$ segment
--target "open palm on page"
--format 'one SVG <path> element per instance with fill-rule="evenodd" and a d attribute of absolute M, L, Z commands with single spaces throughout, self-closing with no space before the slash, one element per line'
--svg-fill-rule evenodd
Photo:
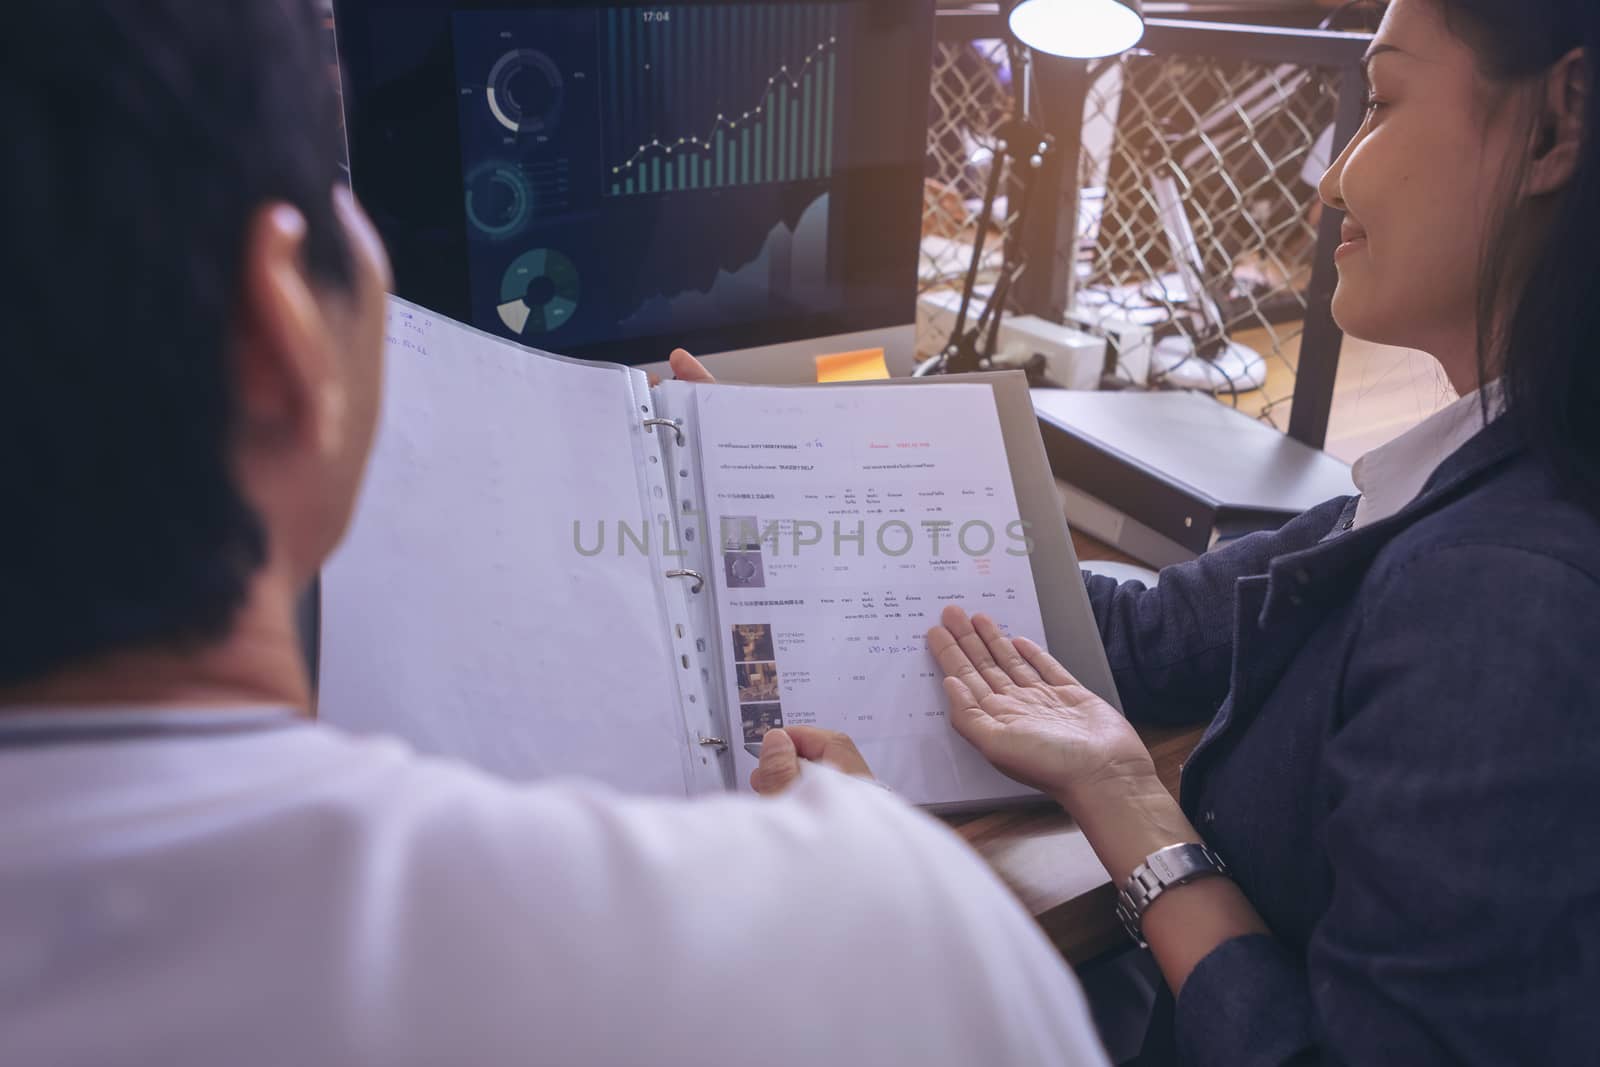
<path fill-rule="evenodd" d="M 1061 664 L 1031 640 L 1008 638 L 990 618 L 981 614 L 969 618 L 961 608 L 949 606 L 928 634 L 929 647 L 943 672 L 953 728 L 1004 774 L 1063 800 L 1082 788 L 1122 776 L 1154 775 L 1153 761 L 1137 733 L 1120 712 L 1080 684 Z"/>

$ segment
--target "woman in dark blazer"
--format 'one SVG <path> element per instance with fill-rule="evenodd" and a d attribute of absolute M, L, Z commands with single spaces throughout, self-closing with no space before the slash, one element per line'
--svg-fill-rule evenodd
<path fill-rule="evenodd" d="M 1591 1024 L 1600 996 L 1600 277 L 1600 4 L 1592 0 L 1394 0 L 1367 59 L 1371 95 L 1365 123 L 1321 183 L 1324 202 L 1347 215 L 1334 313 L 1349 334 L 1434 354 L 1464 400 L 1356 465 L 1359 498 L 1333 500 L 1285 526 L 1164 571 L 1156 588 L 1086 578 L 1128 718 L 1094 697 L 1034 643 L 1005 638 L 989 620 L 950 609 L 928 639 L 945 672 L 953 725 L 1002 770 L 1051 794 L 1075 817 L 1120 888 L 1130 925 L 1150 947 L 1171 991 L 1140 1061 L 1243 1067 L 1274 1064 L 1600 1063 L 1600 1035 Z M 1163 789 L 1130 722 L 1210 723 L 1183 774 L 1180 804 Z M 798 754 L 863 769 L 847 738 L 801 734 Z M 769 742 L 757 787 L 781 786 L 795 745 Z"/>
<path fill-rule="evenodd" d="M 1297 1063 L 1600 1063 L 1600 778 L 1600 99 L 1600 5 L 1593 0 L 1395 0 L 1370 50 L 1368 117 L 1321 184 L 1324 201 L 1347 214 L 1334 314 L 1351 335 L 1433 353 L 1465 400 L 1357 465 L 1358 498 L 1330 501 L 1273 533 L 1250 537 L 1163 573 L 1156 588 L 1086 578 L 1129 720 L 1084 690 L 1042 650 L 952 609 L 929 639 L 946 672 L 954 726 L 1003 770 L 1054 795 L 1080 823 L 1116 882 L 1134 898 L 1163 885 L 1136 920 L 1173 994 L 1145 1058 L 1224 1067 Z M 1211 723 L 1183 772 L 1180 806 L 1167 796 L 1129 722 Z M 1172 846 L 1204 842 L 1229 874 L 1214 878 L 1214 856 Z"/>

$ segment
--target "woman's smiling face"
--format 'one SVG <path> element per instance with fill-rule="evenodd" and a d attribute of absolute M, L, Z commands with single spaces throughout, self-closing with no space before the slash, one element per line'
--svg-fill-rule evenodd
<path fill-rule="evenodd" d="M 1395 0 L 1386 14 L 1368 55 L 1369 107 L 1360 130 L 1323 177 L 1319 192 L 1329 206 L 1346 211 L 1343 241 L 1336 254 L 1340 280 L 1332 303 L 1335 318 L 1346 332 L 1363 339 L 1428 351 L 1444 360 L 1447 353 L 1474 350 L 1480 264 L 1486 238 L 1512 162 L 1526 150 L 1525 124 L 1517 122 L 1517 109 L 1495 100 L 1468 44 L 1451 32 L 1433 0 Z"/>

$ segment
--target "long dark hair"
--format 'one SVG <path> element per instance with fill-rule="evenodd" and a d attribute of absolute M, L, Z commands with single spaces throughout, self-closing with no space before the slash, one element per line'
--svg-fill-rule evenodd
<path fill-rule="evenodd" d="M 1585 49 L 1589 79 L 1581 159 L 1572 181 L 1553 205 L 1534 245 L 1528 245 L 1527 211 L 1515 208 L 1513 195 L 1526 170 L 1507 175 L 1505 205 L 1491 229 L 1482 262 L 1478 304 L 1480 379 L 1502 371 L 1508 415 L 1529 447 L 1555 475 L 1564 492 L 1600 515 L 1600 102 L 1595 95 L 1600 49 L 1600 1 L 1584 0 L 1433 0 L 1442 10 L 1448 27 L 1477 52 L 1481 73 L 1496 84 L 1532 83 L 1575 47 Z M 1541 130 L 1529 128 L 1529 147 L 1539 143 Z"/>

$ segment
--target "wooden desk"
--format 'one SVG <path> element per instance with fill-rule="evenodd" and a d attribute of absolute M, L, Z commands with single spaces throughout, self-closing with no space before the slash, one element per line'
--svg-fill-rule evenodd
<path fill-rule="evenodd" d="M 979 852 L 1040 923 L 1067 960 L 1079 964 L 1126 941 L 1126 936 L 1114 914 L 1115 892 L 1085 839 L 1062 810 L 1052 804 L 980 815 L 954 816 L 947 821 Z M 1163 784 L 1176 795 L 1181 765 L 1198 742 L 1203 728 L 1185 729 L 1148 729 L 1139 731 L 1151 751 Z M 1073 538 L 1079 558 L 1136 562 L 1093 539 L 1074 533 Z"/>

